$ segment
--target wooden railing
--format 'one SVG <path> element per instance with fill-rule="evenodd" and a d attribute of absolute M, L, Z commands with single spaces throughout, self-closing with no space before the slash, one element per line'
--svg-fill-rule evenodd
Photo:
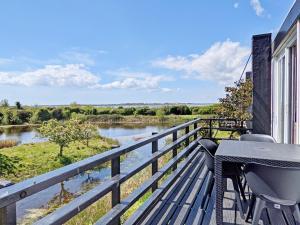
<path fill-rule="evenodd" d="M 210 135 L 208 137 L 213 139 L 212 134 L 214 129 L 219 129 L 213 125 L 218 121 L 223 120 L 211 119 L 195 119 L 186 123 L 166 130 L 158 134 L 154 134 L 150 137 L 137 142 L 132 145 L 116 148 L 61 168 L 2 189 L 0 189 L 0 224 L 16 224 L 16 202 L 21 200 L 77 175 L 109 161 L 111 162 L 111 178 L 73 200 L 35 223 L 36 224 L 61 224 L 67 221 L 110 192 L 112 197 L 112 210 L 100 219 L 96 224 L 119 224 L 121 216 L 141 197 L 150 189 L 154 193 L 151 197 L 154 203 L 163 193 L 163 189 L 158 188 L 158 183 L 169 171 L 173 171 L 164 185 L 166 189 L 173 183 L 191 161 L 196 153 L 192 151 L 198 146 L 198 141 L 201 137 L 199 133 L 208 130 Z M 120 162 L 121 156 L 148 144 L 152 144 L 152 154 L 149 159 L 126 173 L 121 173 Z M 145 168 L 151 165 L 152 169 L 152 177 L 145 182 L 126 198 L 121 200 L 121 184 L 135 175 Z M 158 169 L 158 159 L 172 150 L 172 157 L 162 168 Z M 158 141 L 168 136 L 172 136 L 172 142 L 159 149 Z M 247 128 L 240 127 L 241 131 L 246 131 Z M 209 127 L 202 126 L 208 123 Z M 179 147 L 184 148 L 178 152 Z"/>

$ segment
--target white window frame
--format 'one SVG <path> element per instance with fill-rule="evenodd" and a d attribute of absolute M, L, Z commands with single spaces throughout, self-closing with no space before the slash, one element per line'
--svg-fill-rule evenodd
<path fill-rule="evenodd" d="M 272 134 L 278 142 L 288 143 L 290 139 L 291 134 L 291 130 L 289 125 L 290 121 L 289 103 L 289 86 L 289 80 L 291 76 L 289 68 L 290 60 L 289 54 L 290 52 L 290 48 L 297 43 L 297 78 L 298 82 L 297 87 L 298 97 L 300 93 L 300 74 L 299 70 L 300 60 L 300 38 L 296 38 L 300 36 L 300 22 L 298 21 L 297 25 L 292 29 L 280 46 L 273 55 L 272 64 L 272 120 Z M 280 71 L 279 70 L 280 67 L 279 64 L 284 56 L 285 58 L 284 93 L 284 100 L 283 119 L 284 123 L 283 132 L 283 138 L 280 134 L 282 129 L 279 125 L 279 119 L 281 116 L 282 109 L 280 108 L 281 104 L 279 103 L 280 99 L 279 83 L 281 82 L 281 76 L 279 76 Z M 297 111 L 297 126 L 296 124 L 297 135 L 296 142 L 299 143 L 300 137 L 299 139 L 300 129 L 299 125 L 300 111 L 300 107 L 297 103 L 298 108 Z"/>

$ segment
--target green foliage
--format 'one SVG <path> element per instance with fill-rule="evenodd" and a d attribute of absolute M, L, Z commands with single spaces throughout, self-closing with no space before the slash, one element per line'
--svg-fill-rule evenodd
<path fill-rule="evenodd" d="M 249 111 L 249 107 L 251 106 L 252 102 L 252 94 L 253 84 L 251 80 L 246 80 L 245 82 L 237 83 L 236 82 L 234 87 L 226 87 L 225 89 L 226 93 L 226 97 L 220 99 L 220 103 L 221 103 L 218 111 L 218 115 L 221 117 L 226 118 L 234 118 L 240 120 L 248 120 L 252 118 L 252 116 L 250 112 Z"/>
<path fill-rule="evenodd" d="M 187 116 L 192 115 L 212 115 L 216 113 L 217 104 L 208 106 L 196 106 L 190 107 L 185 105 L 171 106 L 167 106 L 158 108 L 144 107 L 105 107 L 83 106 L 77 104 L 73 104 L 69 106 L 51 107 L 41 107 L 37 106 L 33 107 L 27 107 L 22 108 L 21 103 L 19 106 L 16 102 L 16 107 L 0 107 L 0 124 L 7 125 L 16 125 L 28 123 L 36 124 L 40 124 L 51 119 L 54 119 L 60 121 L 66 121 L 72 119 L 76 119 L 82 121 L 88 121 L 86 120 L 97 122 L 100 117 L 102 122 L 104 117 L 106 117 L 115 121 L 121 121 L 126 116 L 156 116 L 165 121 L 166 116 L 173 115 Z"/>
<path fill-rule="evenodd" d="M 152 116 L 156 115 L 156 114 L 155 110 L 148 107 L 140 107 L 142 108 L 137 108 L 135 112 L 135 115 L 143 115 Z"/>
<path fill-rule="evenodd" d="M 71 119 L 65 122 L 61 122 L 52 119 L 47 122 L 44 122 L 39 129 L 40 135 L 43 137 L 48 138 L 49 142 L 55 143 L 55 144 L 59 145 L 60 149 L 59 156 L 62 157 L 64 148 L 69 146 L 70 143 L 76 141 L 81 141 L 85 143 L 88 148 L 89 144 L 89 141 L 95 137 L 99 136 L 97 126 L 94 125 L 88 122 L 82 122 L 77 119 Z"/>
<path fill-rule="evenodd" d="M 13 174 L 15 174 L 16 168 L 16 166 L 15 166 L 18 161 L 16 158 L 12 158 L 2 154 L 0 154 L 0 176 L 8 175 Z"/>
<path fill-rule="evenodd" d="M 17 109 L 19 110 L 22 109 L 21 103 L 18 101 L 15 103 Z"/>
<path fill-rule="evenodd" d="M 158 109 L 156 112 L 156 116 L 158 116 L 160 120 L 160 122 L 163 122 L 165 118 L 165 111 L 161 109 Z"/>
<path fill-rule="evenodd" d="M 49 111 L 47 110 L 49 109 L 41 108 L 37 110 L 34 114 L 31 120 L 31 121 L 35 123 L 38 122 L 42 122 L 47 121 L 51 119 L 51 115 Z"/>
<path fill-rule="evenodd" d="M 63 156 L 63 148 L 68 146 L 74 139 L 74 120 L 71 120 L 65 123 L 60 122 L 52 119 L 47 122 L 44 122 L 42 125 L 39 129 L 39 133 L 40 133 L 42 137 L 48 138 L 49 142 L 55 143 L 56 144 L 60 146 L 59 156 Z"/>
<path fill-rule="evenodd" d="M 213 115 L 217 114 L 219 106 L 221 105 L 218 104 L 210 104 L 212 105 L 197 106 L 191 107 L 192 113 L 194 115 Z"/>
<path fill-rule="evenodd" d="M 76 129 L 75 139 L 79 140 L 80 141 L 84 141 L 87 147 L 89 146 L 89 142 L 91 139 L 96 137 L 99 136 L 98 131 L 98 127 L 88 122 L 84 122 L 86 123 L 78 124 L 77 125 L 78 129 Z"/>
<path fill-rule="evenodd" d="M 19 121 L 19 124 L 27 123 L 30 122 L 31 116 L 32 118 L 32 113 L 28 111 L 22 110 L 18 110 L 16 113 L 17 120 Z"/>
<path fill-rule="evenodd" d="M 2 119 L 4 125 L 14 124 L 14 116 L 12 111 L 10 110 L 5 110 L 4 112 L 3 121 Z"/>
<path fill-rule="evenodd" d="M 184 105 L 181 105 L 177 106 L 170 106 L 164 107 L 165 114 L 168 115 L 191 115 L 192 113 L 191 109 L 188 106 Z"/>
<path fill-rule="evenodd" d="M 4 117 L 4 115 L 1 111 L 0 114 L 0 123 L 1 125 Z"/>
<path fill-rule="evenodd" d="M 54 119 L 59 120 L 63 120 L 64 118 L 64 114 L 62 109 L 60 108 L 56 108 L 52 110 L 51 113 L 51 118 Z"/>

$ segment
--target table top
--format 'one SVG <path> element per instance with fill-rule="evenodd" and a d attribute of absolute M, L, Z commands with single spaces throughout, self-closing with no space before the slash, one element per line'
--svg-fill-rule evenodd
<path fill-rule="evenodd" d="M 286 161 L 300 163 L 300 145 L 286 144 L 271 143 L 261 142 L 237 141 L 227 141 L 225 140 L 221 142 L 215 155 L 217 157 L 219 156 L 228 158 L 233 157 L 243 158 L 256 159 L 265 160 L 282 161 Z"/>

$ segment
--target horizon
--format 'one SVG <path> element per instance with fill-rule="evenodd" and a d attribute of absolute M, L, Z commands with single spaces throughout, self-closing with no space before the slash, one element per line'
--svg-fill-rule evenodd
<path fill-rule="evenodd" d="M 14 1 L 1 2 L 0 22 L 2 29 L 0 48 L 0 89 L 1 99 L 7 99 L 11 103 L 19 101 L 25 105 L 65 105 L 75 101 L 84 104 L 113 104 L 138 103 L 153 104 L 189 102 L 198 104 L 215 103 L 224 95 L 224 87 L 232 85 L 239 79 L 251 51 L 251 39 L 252 35 L 270 32 L 276 34 L 283 20 L 294 2 L 294 0 L 276 2 L 271 0 L 230 0 L 221 2 L 216 0 L 201 2 L 195 0 L 188 2 L 175 1 L 171 4 L 157 0 L 147 1 L 107 2 L 103 1 L 75 2 L 70 0 L 37 2 L 32 0 L 24 2 Z M 249 65 L 246 71 L 251 70 Z"/>

